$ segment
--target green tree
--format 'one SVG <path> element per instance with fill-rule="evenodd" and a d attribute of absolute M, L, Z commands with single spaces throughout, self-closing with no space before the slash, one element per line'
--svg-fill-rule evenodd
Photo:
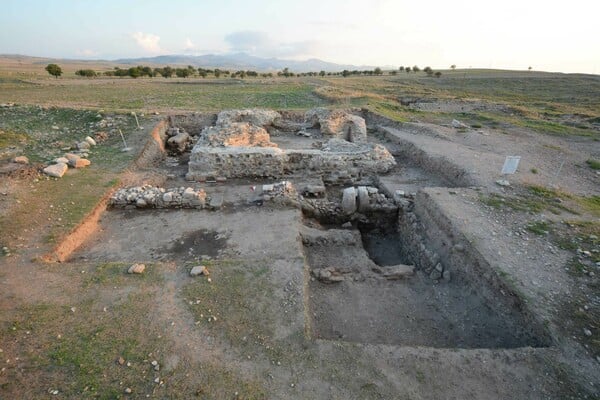
<path fill-rule="evenodd" d="M 162 72 L 163 70 L 162 76 L 166 78 L 167 78 L 171 77 L 174 73 L 174 69 L 169 66 L 167 66 L 162 69 Z"/>
<path fill-rule="evenodd" d="M 383 75 L 383 72 L 381 68 L 380 67 L 376 67 L 374 70 L 374 74 L 377 75 Z"/>
<path fill-rule="evenodd" d="M 54 78 L 57 78 L 62 75 L 62 70 L 60 66 L 56 64 L 48 64 L 45 68 L 45 70 L 51 75 L 56 77 Z"/>
<path fill-rule="evenodd" d="M 82 70 L 77 70 L 75 73 L 76 75 L 84 77 L 93 77 L 97 76 L 97 74 L 94 70 L 90 69 L 80 69 Z"/>
<path fill-rule="evenodd" d="M 343 70 L 342 72 L 342 76 L 345 77 L 349 76 L 350 75 L 350 71 L 348 70 Z"/>
<path fill-rule="evenodd" d="M 221 74 L 221 70 L 219 69 L 215 69 L 214 72 L 214 76 L 217 78 L 219 78 Z"/>
<path fill-rule="evenodd" d="M 442 74 L 440 71 L 436 71 L 438 72 L 434 72 L 436 73 L 434 74 L 436 78 L 440 78 Z"/>
<path fill-rule="evenodd" d="M 453 70 L 455 70 L 456 69 L 456 65 L 454 64 L 449 67 Z"/>
<path fill-rule="evenodd" d="M 399 69 L 400 72 L 404 71 L 404 66 L 400 66 Z"/>
<path fill-rule="evenodd" d="M 326 72 L 323 70 L 322 69 L 319 73 L 320 76 L 322 77 L 326 75 Z"/>
<path fill-rule="evenodd" d="M 420 71 L 420 68 L 416 65 L 412 67 L 412 69 L 415 73 Z"/>
<path fill-rule="evenodd" d="M 405 67 L 405 69 L 406 73 L 410 73 L 411 71 L 411 67 Z"/>
<path fill-rule="evenodd" d="M 142 72 L 139 67 L 132 67 L 128 69 L 128 75 L 133 78 L 137 78 L 141 76 Z"/>
<path fill-rule="evenodd" d="M 176 76 L 179 77 L 186 78 L 191 75 L 192 72 L 187 68 L 177 68 L 175 71 Z"/>

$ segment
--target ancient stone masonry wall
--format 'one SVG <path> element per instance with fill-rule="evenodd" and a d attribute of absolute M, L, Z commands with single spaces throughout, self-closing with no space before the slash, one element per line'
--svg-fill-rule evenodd
<path fill-rule="evenodd" d="M 109 200 L 109 206 L 116 208 L 136 207 L 137 208 L 195 208 L 200 209 L 205 208 L 209 199 L 203 189 L 197 190 L 182 187 L 167 189 L 147 185 L 137 187 L 123 188 L 114 193 Z"/>
<path fill-rule="evenodd" d="M 325 109 L 315 109 L 307 112 L 302 123 L 285 119 L 280 113 L 269 110 L 249 109 L 247 110 L 227 110 L 219 113 L 214 126 L 209 126 L 203 129 L 190 156 L 187 179 L 201 181 L 220 177 L 229 178 L 260 177 L 279 178 L 295 174 L 308 173 L 321 176 L 326 183 L 340 184 L 357 182 L 364 175 L 386 173 L 397 163 L 384 146 L 366 142 L 366 122 L 359 116 L 343 111 L 333 111 Z M 324 143 L 315 144 L 315 149 L 281 149 L 271 141 L 267 128 L 278 130 L 278 126 L 293 131 L 317 127 L 328 140 Z"/>
<path fill-rule="evenodd" d="M 280 177 L 305 171 L 320 175 L 326 183 L 338 183 L 353 182 L 359 180 L 362 175 L 388 172 L 396 164 L 392 156 L 380 145 L 368 146 L 364 151 L 349 153 L 327 152 L 316 150 L 283 150 L 276 148 L 237 147 L 226 147 L 220 148 L 196 146 L 192 151 L 189 163 L 189 171 L 186 177 L 190 180 L 202 180 L 218 177 L 234 178 L 251 177 Z"/>

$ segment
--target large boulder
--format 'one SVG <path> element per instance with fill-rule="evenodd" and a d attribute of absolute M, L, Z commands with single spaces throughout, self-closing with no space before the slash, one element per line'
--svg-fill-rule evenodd
<path fill-rule="evenodd" d="M 224 125 L 218 125 L 213 127 L 209 127 L 203 130 L 199 142 L 202 145 L 216 147 L 224 146 L 239 147 L 277 147 L 277 144 L 271 142 L 269 133 L 264 128 L 253 125 L 247 122 L 235 122 Z"/>
<path fill-rule="evenodd" d="M 273 125 L 274 120 L 281 118 L 281 115 L 277 112 L 272 110 L 256 109 L 239 109 L 235 110 L 228 110 L 222 111 L 218 114 L 216 124 L 217 126 L 226 125 L 233 123 L 246 122 L 256 126 L 264 128 Z"/>
<path fill-rule="evenodd" d="M 330 110 L 323 108 L 315 108 L 306 112 L 305 117 L 306 123 L 311 127 L 319 127 L 322 134 L 337 137 L 352 142 L 359 142 L 366 141 L 367 135 L 366 122 L 362 117 L 339 110 Z"/>
<path fill-rule="evenodd" d="M 179 153 L 183 153 L 185 151 L 187 144 L 190 140 L 190 137 L 188 133 L 184 131 L 181 131 L 174 136 L 170 137 L 167 141 L 168 146 L 173 149 L 177 150 Z"/>
<path fill-rule="evenodd" d="M 68 168 L 67 164 L 63 163 L 58 163 L 49 166 L 43 169 L 43 172 L 47 175 L 54 177 L 61 178 L 65 173 L 68 169 Z"/>

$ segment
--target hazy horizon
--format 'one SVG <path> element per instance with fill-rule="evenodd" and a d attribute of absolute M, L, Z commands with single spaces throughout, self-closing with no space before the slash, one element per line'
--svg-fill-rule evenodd
<path fill-rule="evenodd" d="M 454 63 L 459 68 L 483 68 L 525 70 L 530 66 L 536 70 L 563 72 L 600 73 L 600 52 L 595 50 L 600 32 L 600 25 L 594 21 L 600 6 L 583 0 L 576 0 L 560 6 L 537 0 L 527 2 L 512 0 L 485 4 L 474 0 L 446 2 L 430 0 L 426 5 L 417 2 L 382 0 L 367 3 L 354 0 L 322 2 L 311 0 L 301 2 L 279 2 L 268 0 L 257 0 L 253 2 L 223 1 L 218 4 L 203 4 L 191 1 L 172 2 L 166 7 L 163 2 L 134 0 L 127 2 L 112 0 L 93 2 L 61 0 L 53 2 L 4 0 L 0 17 L 0 54 L 18 54 L 41 57 L 90 60 L 111 60 L 169 55 L 193 55 L 243 53 L 259 57 L 298 60 L 314 58 L 340 64 L 382 66 L 419 65 L 445 69 Z"/>

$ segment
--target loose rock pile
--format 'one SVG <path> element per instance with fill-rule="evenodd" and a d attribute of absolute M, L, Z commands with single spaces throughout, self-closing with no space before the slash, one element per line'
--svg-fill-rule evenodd
<path fill-rule="evenodd" d="M 87 159 L 87 152 L 92 146 L 96 146 L 96 141 L 88 135 L 84 140 L 75 144 L 77 154 L 73 153 L 67 153 L 62 157 L 56 158 L 53 165 L 49 165 L 42 170 L 45 174 L 53 177 L 60 178 L 65 174 L 69 167 L 74 168 L 82 168 L 91 165 L 91 161 Z"/>
<path fill-rule="evenodd" d="M 123 188 L 118 190 L 109 200 L 109 205 L 116 208 L 122 208 L 134 206 L 138 208 L 193 208 L 200 209 L 205 208 L 209 199 L 203 189 L 195 190 L 191 187 L 185 188 L 183 187 L 167 189 L 146 185 L 139 187 Z"/>

